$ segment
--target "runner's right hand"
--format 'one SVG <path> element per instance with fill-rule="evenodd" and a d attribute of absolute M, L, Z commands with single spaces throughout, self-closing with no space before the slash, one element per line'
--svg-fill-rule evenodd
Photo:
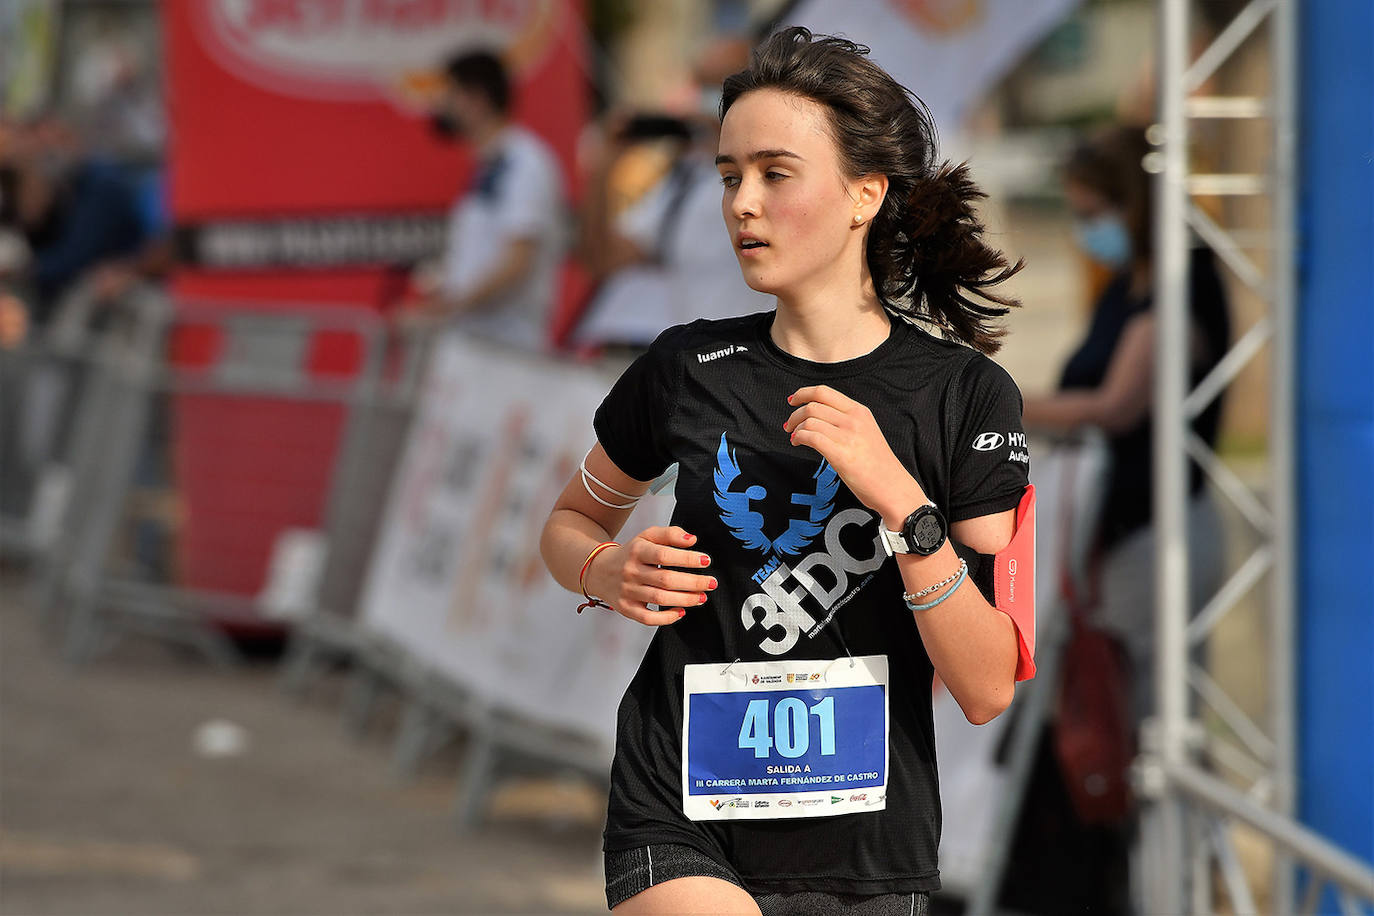
<path fill-rule="evenodd" d="M 589 592 L 609 602 L 621 615 L 649 626 L 661 626 L 677 622 L 692 608 L 701 606 L 717 584 L 715 577 L 685 570 L 699 571 L 709 565 L 709 556 L 691 548 L 697 538 L 679 527 L 654 526 L 645 530 L 619 548 L 608 549 L 596 558 L 586 577 Z M 662 610 L 651 609 L 650 604 L 658 605 Z"/>

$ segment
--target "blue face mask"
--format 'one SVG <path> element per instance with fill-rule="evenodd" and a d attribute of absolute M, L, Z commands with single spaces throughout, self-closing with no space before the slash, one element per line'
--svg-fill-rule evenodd
<path fill-rule="evenodd" d="M 1125 266 L 1131 257 L 1132 249 L 1131 240 L 1122 219 L 1115 214 L 1107 213 L 1088 220 L 1080 220 L 1075 222 L 1075 233 L 1078 243 L 1087 254 L 1095 260 L 1109 267 L 1118 268 Z"/>

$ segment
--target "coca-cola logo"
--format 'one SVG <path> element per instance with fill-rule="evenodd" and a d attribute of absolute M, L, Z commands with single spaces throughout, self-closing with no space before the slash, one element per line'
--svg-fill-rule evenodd
<path fill-rule="evenodd" d="M 421 108 L 437 87 L 439 66 L 453 54 L 467 48 L 498 48 L 516 76 L 543 61 L 560 26 L 565 4 L 552 0 L 261 0 L 202 0 L 194 4 L 199 38 L 222 66 L 239 78 L 277 93 L 321 99 L 352 101 L 383 98 Z"/>

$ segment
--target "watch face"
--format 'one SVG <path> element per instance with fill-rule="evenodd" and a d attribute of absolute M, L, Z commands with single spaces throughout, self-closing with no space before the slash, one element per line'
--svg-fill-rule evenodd
<path fill-rule="evenodd" d="M 938 546 L 943 538 L 943 527 L 933 512 L 924 515 L 917 520 L 911 531 L 911 537 L 917 547 L 923 549 L 928 549 Z"/>

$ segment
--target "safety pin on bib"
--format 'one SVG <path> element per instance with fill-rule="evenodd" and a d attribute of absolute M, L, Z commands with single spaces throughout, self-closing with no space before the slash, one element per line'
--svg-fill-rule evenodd
<path fill-rule="evenodd" d="M 837 663 L 844 659 L 837 658 L 827 665 L 822 674 L 822 679 L 828 679 L 828 674 L 831 668 Z M 849 663 L 849 666 L 852 670 L 857 664 L 855 659 L 847 646 L 844 646 Z"/>

